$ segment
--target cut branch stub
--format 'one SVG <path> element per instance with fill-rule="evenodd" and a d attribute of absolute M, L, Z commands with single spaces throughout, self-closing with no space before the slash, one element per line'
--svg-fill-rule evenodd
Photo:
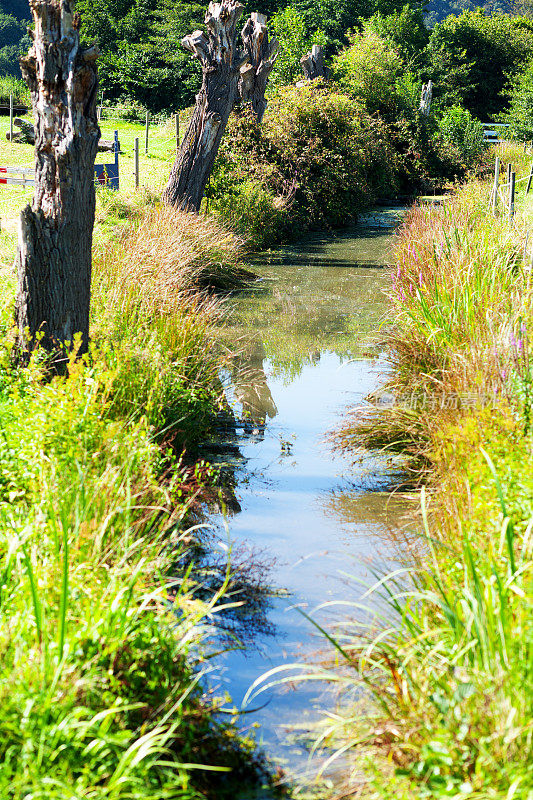
<path fill-rule="evenodd" d="M 241 68 L 241 76 L 239 84 L 239 96 L 241 104 L 251 104 L 253 112 L 258 122 L 262 121 L 267 105 L 265 94 L 270 73 L 276 60 L 279 48 L 279 43 L 275 38 L 269 39 L 266 23 L 266 17 L 258 13 L 253 13 L 242 31 L 242 37 L 246 54 L 249 63 Z"/>
<path fill-rule="evenodd" d="M 76 334 L 81 335 L 80 350 L 85 350 L 88 344 L 91 270 L 91 254 L 95 207 L 94 164 L 100 134 L 96 113 L 97 85 L 96 48 L 85 49 L 80 46 L 79 21 L 74 18 L 67 0 L 30 0 L 35 26 L 33 43 L 28 55 L 21 59 L 22 72 L 31 92 L 36 143 L 35 154 L 35 186 L 32 204 L 21 212 L 18 249 L 16 261 L 18 281 L 16 312 L 20 349 L 26 352 L 34 347 L 37 339 L 48 350 L 55 353 L 56 363 L 64 363 L 68 346 L 72 347 Z"/>
<path fill-rule="evenodd" d="M 433 91 L 433 84 L 431 80 L 427 84 L 423 84 L 421 95 L 421 98 L 419 110 L 421 115 L 428 117 L 430 113 L 432 103 Z"/>
<path fill-rule="evenodd" d="M 324 51 L 322 46 L 318 45 L 313 45 L 311 52 L 304 56 L 300 61 L 306 79 L 310 81 L 318 79 L 322 79 L 327 80 L 329 77 L 329 71 L 324 62 Z"/>
<path fill-rule="evenodd" d="M 206 16 L 206 34 L 196 31 L 183 39 L 182 44 L 201 62 L 203 74 L 202 86 L 196 100 L 195 108 L 163 196 L 165 202 L 183 210 L 198 211 L 204 194 L 237 93 L 240 71 L 247 58 L 237 45 L 237 25 L 243 11 L 243 6 L 235 0 L 222 0 L 221 4 L 210 2 Z"/>

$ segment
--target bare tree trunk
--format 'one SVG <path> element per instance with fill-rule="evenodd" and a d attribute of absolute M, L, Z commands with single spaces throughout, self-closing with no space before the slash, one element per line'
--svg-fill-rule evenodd
<path fill-rule="evenodd" d="M 222 0 L 221 4 L 210 2 L 206 16 L 207 36 L 198 30 L 183 39 L 182 44 L 200 61 L 203 71 L 202 87 L 196 99 L 195 109 L 171 172 L 168 184 L 163 194 L 163 201 L 185 211 L 199 211 L 207 182 L 211 173 L 229 117 L 234 105 L 241 67 L 247 59 L 237 46 L 237 25 L 244 8 L 237 0 Z"/>
<path fill-rule="evenodd" d="M 310 81 L 322 78 L 326 81 L 329 77 L 329 71 L 324 62 L 324 52 L 322 46 L 317 45 L 313 45 L 311 52 L 302 58 L 300 62 L 306 79 Z"/>
<path fill-rule="evenodd" d="M 239 91 L 240 101 L 244 104 L 250 104 L 257 121 L 261 124 L 267 105 L 265 94 L 270 73 L 276 60 L 279 47 L 278 41 L 274 38 L 270 41 L 266 25 L 267 17 L 258 13 L 253 13 L 242 31 L 242 37 L 249 64 L 241 68 L 241 78 L 239 84 Z"/>
<path fill-rule="evenodd" d="M 91 251 L 95 209 L 94 164 L 100 133 L 96 117 L 97 79 L 97 48 L 80 48 L 78 19 L 73 16 L 67 0 L 29 0 L 35 23 L 34 42 L 27 56 L 21 59 L 22 73 L 31 91 L 36 137 L 35 164 L 35 188 L 32 204 L 21 212 L 17 259 L 18 285 L 16 311 L 20 349 L 27 352 L 38 343 L 56 354 L 56 366 L 61 366 L 76 334 L 81 334 L 81 352 L 88 344 L 91 270 Z"/>

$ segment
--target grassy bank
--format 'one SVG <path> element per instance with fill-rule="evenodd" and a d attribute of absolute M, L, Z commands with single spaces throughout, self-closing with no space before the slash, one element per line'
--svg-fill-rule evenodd
<path fill-rule="evenodd" d="M 214 480 L 208 466 L 187 456 L 210 428 L 222 401 L 217 376 L 222 360 L 214 332 L 220 304 L 198 290 L 198 284 L 233 275 L 239 260 L 239 241 L 211 221 L 169 212 L 152 211 L 135 222 L 115 245 L 95 253 L 91 348 L 87 357 L 71 364 L 69 377 L 47 377 L 45 361 L 37 354 L 28 369 L 18 369 L 11 360 L 13 277 L 3 274 L 0 331 L 0 526 L 1 620 L 0 627 L 0 795 L 4 798 L 224 798 L 258 776 L 252 751 L 237 738 L 231 725 L 216 720 L 217 701 L 205 693 L 202 674 L 208 667 L 206 628 L 216 620 L 230 573 L 209 597 L 193 565 L 187 519 Z"/>
<path fill-rule="evenodd" d="M 393 368 L 385 392 L 389 402 L 354 410 L 339 437 L 339 445 L 348 450 L 380 448 L 407 472 L 407 482 L 423 482 L 420 523 L 424 533 L 404 569 L 384 578 L 365 596 L 363 603 L 383 597 L 382 612 L 370 627 L 359 624 L 360 611 L 335 636 L 340 669 L 332 676 L 345 691 L 339 714 L 330 717 L 324 736 L 339 752 L 353 754 L 352 796 L 374 798 L 463 797 L 531 800 L 533 793 L 532 742 L 533 681 L 532 568 L 533 495 L 532 378 L 529 335 L 532 319 L 531 242 L 525 238 L 533 223 L 523 196 L 515 223 L 487 214 L 490 183 L 470 180 L 442 208 L 413 208 L 399 234 L 389 293 L 394 322 L 385 338 Z M 500 154 L 526 172 L 526 156 L 507 146 Z"/>

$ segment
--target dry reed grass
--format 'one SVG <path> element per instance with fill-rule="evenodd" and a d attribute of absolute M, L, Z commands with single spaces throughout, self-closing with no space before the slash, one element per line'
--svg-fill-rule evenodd
<path fill-rule="evenodd" d="M 240 267 L 244 241 L 225 228 L 213 218 L 182 212 L 167 208 L 147 208 L 139 219 L 134 221 L 121 233 L 113 246 L 102 247 L 95 257 L 95 288 L 104 288 L 109 302 L 124 304 L 125 300 L 134 301 L 145 313 L 172 314 L 177 305 L 181 307 L 184 295 L 190 295 L 191 290 L 211 288 L 227 290 L 240 286 L 252 276 Z"/>
<path fill-rule="evenodd" d="M 524 258 L 524 223 L 512 225 L 505 216 L 495 219 L 487 213 L 487 182 L 473 181 L 458 190 L 455 197 L 440 208 L 413 207 L 397 236 L 394 267 L 387 293 L 392 306 L 394 324 L 385 337 L 393 372 L 382 392 L 389 396 L 390 403 L 372 402 L 362 408 L 353 409 L 334 439 L 342 450 L 382 449 L 404 465 L 418 479 L 426 479 L 433 463 L 433 443 L 438 430 L 474 408 L 493 404 L 513 406 L 517 400 L 516 381 L 526 380 L 529 373 L 527 334 L 532 294 L 528 259 Z"/>

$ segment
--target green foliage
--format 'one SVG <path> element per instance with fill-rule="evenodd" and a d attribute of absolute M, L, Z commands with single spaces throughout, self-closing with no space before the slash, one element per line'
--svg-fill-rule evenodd
<path fill-rule="evenodd" d="M 281 88 L 271 99 L 261 128 L 245 116 L 230 122 L 214 177 L 213 203 L 215 208 L 228 208 L 232 196 L 239 196 L 250 208 L 252 196 L 270 207 L 269 219 L 285 220 L 285 224 L 277 230 L 279 239 L 289 230 L 301 234 L 305 230 L 322 226 L 339 226 L 352 219 L 379 195 L 393 192 L 395 185 L 395 155 L 390 145 L 387 129 L 379 119 L 372 118 L 333 86 L 315 83 L 311 86 Z M 264 230 L 268 235 L 263 244 L 272 243 L 270 236 L 272 227 Z M 242 183 L 247 185 L 244 191 L 236 187 Z M 248 228 L 243 224 L 242 231 L 248 236 Z M 259 195 L 258 180 L 263 189 Z"/>
<path fill-rule="evenodd" d="M 226 173 L 220 163 L 215 176 L 206 196 L 213 198 L 211 206 L 230 227 L 246 236 L 248 246 L 255 249 L 263 249 L 277 243 L 286 236 L 288 221 L 287 206 L 283 199 L 275 196 L 263 182 L 249 178 L 235 184 L 235 175 L 230 171 Z"/>
<path fill-rule="evenodd" d="M 429 40 L 429 32 L 425 24 L 422 10 L 405 5 L 401 10 L 385 15 L 378 13 L 371 17 L 368 24 L 381 38 L 389 42 L 405 64 L 411 69 L 423 62 L 425 49 Z"/>
<path fill-rule="evenodd" d="M 435 96 L 443 106 L 462 105 L 481 121 L 488 121 L 503 109 L 501 94 L 509 79 L 523 68 L 523 64 L 529 60 L 533 53 L 533 22 L 527 18 L 504 15 L 486 16 L 481 10 L 465 13 L 459 17 L 450 17 L 435 26 L 431 34 L 427 51 L 427 76 L 432 78 L 435 84 Z"/>
<path fill-rule="evenodd" d="M 421 542 L 409 548 L 408 564 L 389 575 L 376 574 L 379 582 L 364 595 L 370 598 L 368 615 L 362 623 L 361 600 L 339 634 L 330 637 L 342 666 L 329 675 L 346 690 L 341 711 L 324 721 L 324 741 L 362 758 L 357 768 L 369 766 L 375 773 L 370 798 L 461 798 L 506 800 L 511 796 L 525 800 L 531 798 L 531 725 L 533 689 L 532 561 L 533 501 L 531 417 L 531 362 L 529 338 L 532 290 L 523 253 L 523 234 L 503 216 L 499 220 L 486 216 L 490 182 L 472 181 L 462 186 L 443 208 L 413 207 L 399 234 L 390 291 L 395 323 L 387 337 L 393 371 L 388 386 L 397 401 L 386 410 L 377 402 L 363 424 L 360 409 L 351 417 L 352 443 L 379 448 L 388 455 L 401 452 L 403 465 L 419 460 L 413 479 L 431 483 L 431 493 L 421 493 Z M 515 152 L 504 149 L 500 156 L 514 161 Z"/>
<path fill-rule="evenodd" d="M 350 46 L 336 57 L 333 64 L 334 76 L 342 90 L 351 97 L 362 102 L 370 114 L 388 108 L 394 99 L 396 82 L 402 70 L 402 59 L 391 45 L 370 27 L 366 27 L 362 33 L 355 34 L 351 39 Z"/>
<path fill-rule="evenodd" d="M 168 0 L 79 0 L 76 8 L 82 19 L 82 35 L 86 41 L 96 41 L 100 48 L 99 72 L 102 90 L 109 101 L 132 100 L 155 112 L 165 109 L 176 110 L 189 106 L 193 101 L 199 82 L 200 67 L 181 46 L 181 39 L 196 28 L 202 27 L 206 8 L 198 3 L 183 2 L 172 3 Z"/>
<path fill-rule="evenodd" d="M 149 301 L 156 288 L 140 252 L 136 252 L 136 291 L 130 291 L 119 261 L 129 254 L 113 252 L 108 270 L 95 258 L 91 349 L 87 357 L 69 362 L 69 376 L 50 376 L 45 355 L 36 352 L 27 369 L 17 368 L 12 357 L 12 283 L 4 277 L 0 283 L 2 306 L 0 318 L 0 654 L 0 795 L 7 800 L 21 800 L 30 796 L 54 800 L 139 798 L 188 800 L 230 798 L 257 775 L 252 750 L 237 737 L 232 726 L 215 720 L 215 702 L 204 694 L 200 681 L 207 653 L 202 622 L 208 613 L 211 627 L 220 595 L 196 584 L 193 557 L 183 542 L 183 519 L 211 479 L 205 464 L 184 464 L 180 446 L 191 448 L 215 419 L 219 406 L 218 371 L 221 365 L 213 332 L 217 304 L 197 295 L 186 272 L 179 292 L 174 284 L 166 289 L 166 305 Z M 204 232 L 205 260 L 225 257 L 225 244 L 211 234 L 209 221 L 198 220 Z M 202 261 L 202 245 L 184 242 L 181 256 L 195 262 Z"/>
<path fill-rule="evenodd" d="M 357 102 L 363 104 L 369 114 L 378 114 L 387 125 L 389 138 L 396 155 L 395 167 L 397 171 L 399 189 L 405 192 L 429 190 L 444 179 L 460 176 L 464 165 L 456 150 L 451 150 L 438 134 L 434 116 L 422 117 L 419 112 L 421 84 L 418 78 L 408 70 L 388 30 L 389 20 L 392 24 L 402 18 L 404 22 L 411 19 L 412 14 L 407 8 L 400 15 L 391 18 L 376 16 L 365 24 L 360 32 L 353 36 L 349 47 L 334 59 L 334 75 L 340 86 Z"/>
<path fill-rule="evenodd" d="M 511 135 L 520 140 L 529 140 L 533 139 L 533 61 L 527 65 L 526 69 L 513 80 L 508 90 L 508 95 L 510 99 L 508 112 L 501 116 L 501 120 L 510 124 L 510 131 Z"/>
<path fill-rule="evenodd" d="M 269 27 L 273 34 L 277 39 L 280 45 L 280 51 L 270 78 L 270 85 L 275 86 L 290 84 L 303 77 L 300 59 L 309 52 L 314 44 L 325 45 L 325 37 L 322 31 L 316 31 L 312 36 L 308 32 L 308 28 L 302 15 L 294 7 L 290 6 L 272 16 Z"/>
<path fill-rule="evenodd" d="M 460 161 L 467 167 L 473 166 L 479 159 L 485 148 L 483 127 L 480 121 L 474 118 L 468 110 L 459 106 L 454 106 L 447 110 L 439 121 L 439 130 L 446 143 L 457 149 Z"/>
<path fill-rule="evenodd" d="M 364 0 L 294 0 L 289 7 L 293 7 L 302 17 L 308 30 L 313 33 L 320 31 L 324 33 L 330 49 L 336 49 L 344 44 L 347 32 L 358 25 L 360 17 L 367 17 L 370 13 L 369 9 L 372 4 Z"/>
<path fill-rule="evenodd" d="M 3 104 L 9 103 L 9 98 L 12 93 L 14 102 L 29 106 L 31 109 L 31 99 L 29 90 L 25 82 L 21 79 L 18 79 L 7 75 L 5 76 L 0 76 L 0 102 Z"/>
<path fill-rule="evenodd" d="M 27 31 L 27 23 L 16 18 L 10 14 L 0 13 L 0 75 L 11 75 L 19 79 L 21 74 L 18 60 L 21 55 L 28 51 L 31 43 Z"/>

